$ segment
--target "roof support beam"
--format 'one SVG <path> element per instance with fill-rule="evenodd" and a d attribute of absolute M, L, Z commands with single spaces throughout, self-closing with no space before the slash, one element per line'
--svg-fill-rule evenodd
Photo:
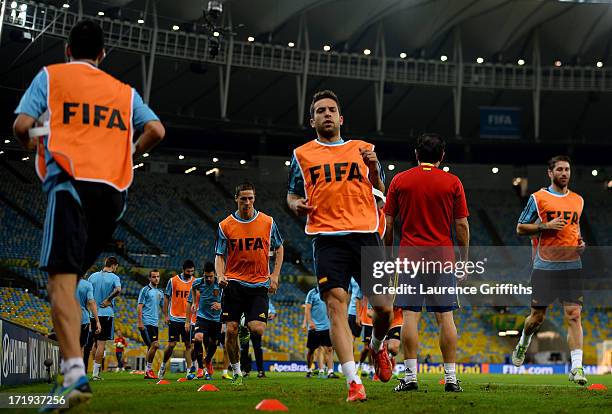
<path fill-rule="evenodd" d="M 299 126 L 304 126 L 304 117 L 306 102 L 306 95 L 308 79 L 308 74 L 310 55 L 309 35 L 307 19 L 305 13 L 300 16 L 297 43 L 296 47 L 300 50 L 303 50 L 303 64 L 302 62 L 303 69 L 302 73 L 296 76 L 297 96 L 297 121 Z"/>
<path fill-rule="evenodd" d="M 146 104 L 149 104 L 152 86 L 152 81 L 153 77 L 155 58 L 156 54 L 158 31 L 158 24 L 156 2 L 154 1 L 147 1 L 147 5 L 146 7 L 150 4 L 152 10 L 153 22 L 153 28 L 150 47 L 150 53 L 148 67 L 148 72 L 146 76 L 146 86 L 144 91 L 144 95 L 143 99 Z"/>
<path fill-rule="evenodd" d="M 456 80 L 456 84 L 453 88 L 454 118 L 454 132 L 456 137 L 461 137 L 461 115 L 462 103 L 463 73 L 463 66 L 462 43 L 460 26 L 455 26 L 454 40 L 453 59 L 455 64 Z"/>
<path fill-rule="evenodd" d="M 532 92 L 534 123 L 534 140 L 539 143 L 540 125 L 540 112 L 541 90 L 542 79 L 541 74 L 542 69 L 541 66 L 540 37 L 539 28 L 535 28 L 533 35 L 533 56 L 532 58 L 533 62 L 534 84 Z"/>
<path fill-rule="evenodd" d="M 229 90 L 233 57 L 234 41 L 234 36 L 230 35 L 227 44 L 227 49 L 225 55 L 225 67 L 219 65 L 220 95 L 220 116 L 222 120 L 227 120 L 227 114 L 229 95 Z M 227 23 L 228 31 L 232 34 L 232 22 L 231 9 L 227 8 Z"/>
<path fill-rule="evenodd" d="M 5 16 L 6 6 L 8 0 L 3 0 L 2 3 L 0 11 L 0 42 L 1 40 L 2 34 Z"/>
<path fill-rule="evenodd" d="M 384 90 L 386 75 L 386 52 L 384 34 L 382 22 L 381 21 L 378 25 L 376 45 L 376 50 L 375 52 L 377 57 L 379 73 L 379 77 L 377 82 L 375 82 L 375 95 L 376 129 L 378 133 L 382 132 L 383 109 L 384 101 Z"/>

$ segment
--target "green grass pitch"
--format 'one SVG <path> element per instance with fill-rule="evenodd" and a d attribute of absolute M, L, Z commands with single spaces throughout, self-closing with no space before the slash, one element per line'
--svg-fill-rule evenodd
<path fill-rule="evenodd" d="M 103 373 L 105 380 L 91 383 L 95 396 L 89 404 L 69 412 L 74 413 L 128 413 L 137 414 L 160 413 L 170 414 L 187 413 L 236 413 L 255 412 L 256 403 L 264 399 L 278 399 L 288 407 L 290 412 L 302 413 L 335 414 L 347 412 L 375 414 L 382 413 L 517 413 L 612 413 L 612 376 L 589 376 L 590 383 L 604 383 L 609 391 L 591 391 L 571 383 L 562 375 L 531 376 L 505 375 L 464 375 L 460 377 L 464 393 L 444 393 L 443 386 L 439 384 L 440 376 L 433 374 L 423 374 L 419 376 L 419 392 L 392 393 L 396 380 L 385 383 L 364 380 L 369 401 L 362 403 L 345 403 L 346 387 L 344 379 L 305 379 L 304 374 L 284 373 L 268 373 L 268 378 L 260 379 L 253 377 L 246 378 L 242 387 L 233 387 L 228 380 L 220 380 L 220 373 L 215 372 L 215 380 L 177 383 L 178 374 L 168 374 L 169 385 L 156 385 L 155 381 L 145 380 L 139 375 L 131 375 L 127 373 Z M 48 384 L 38 384 L 2 389 L 0 392 L 31 393 L 46 393 L 50 389 Z M 221 392 L 195 392 L 201 385 L 208 382 L 217 386 Z M 28 411 L 14 409 L 12 413 Z"/>

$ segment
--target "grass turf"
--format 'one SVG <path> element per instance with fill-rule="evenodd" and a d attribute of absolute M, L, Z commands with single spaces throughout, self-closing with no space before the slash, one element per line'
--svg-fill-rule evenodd
<path fill-rule="evenodd" d="M 268 378 L 260 379 L 252 377 L 245 378 L 243 387 L 233 387 L 228 380 L 220 380 L 220 373 L 216 372 L 214 381 L 175 382 L 179 374 L 168 374 L 169 385 L 156 385 L 156 381 L 142 379 L 142 375 L 131 375 L 127 373 L 103 373 L 104 381 L 92 382 L 94 397 L 89 404 L 75 409 L 71 413 L 182 413 L 200 412 L 219 413 L 234 413 L 255 412 L 256 403 L 264 399 L 278 399 L 288 407 L 290 412 L 307 413 L 398 413 L 402 412 L 425 413 L 515 413 L 519 412 L 538 413 L 548 412 L 563 413 L 580 412 L 599 413 L 612 412 L 612 391 L 591 391 L 569 382 L 566 376 L 557 375 L 533 376 L 464 374 L 460 378 L 464 393 L 445 393 L 439 384 L 440 376 L 433 374 L 423 374 L 419 376 L 419 392 L 393 393 L 392 389 L 398 381 L 385 383 L 364 380 L 369 401 L 362 403 L 345 403 L 346 387 L 344 379 L 306 379 L 303 374 L 283 373 L 268 373 Z M 46 393 L 50 389 L 46 383 L 1 389 L 2 393 Z M 589 376 L 590 383 L 602 383 L 612 390 L 612 376 Z M 203 383 L 213 383 L 221 392 L 195 392 Z M 14 409 L 12 413 L 28 411 Z"/>

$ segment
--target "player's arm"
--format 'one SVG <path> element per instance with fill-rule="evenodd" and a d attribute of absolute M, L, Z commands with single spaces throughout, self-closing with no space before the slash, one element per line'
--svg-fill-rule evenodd
<path fill-rule="evenodd" d="M 168 312 L 169 302 L 169 295 L 165 294 L 164 295 L 164 303 L 163 310 L 164 320 L 167 324 L 169 320 Z"/>
<path fill-rule="evenodd" d="M 284 253 L 284 248 L 281 243 L 278 248 L 275 250 L 275 254 L 273 271 L 270 277 L 271 285 L 270 283 L 269 293 L 274 294 L 279 286 L 279 282 L 280 274 L 282 266 Z"/>
<path fill-rule="evenodd" d="M 185 329 L 188 333 L 189 332 L 192 313 L 192 308 L 193 300 L 196 296 L 196 290 L 193 286 L 193 284 L 192 283 L 192 288 L 190 294 L 188 295 L 187 302 L 186 310 L 185 325 Z"/>
<path fill-rule="evenodd" d="M 355 302 L 356 310 L 355 320 L 358 327 L 361 327 L 360 310 L 362 305 L 361 304 L 361 299 L 357 298 Z"/>
<path fill-rule="evenodd" d="M 389 215 L 385 214 L 386 225 L 384 237 L 384 242 L 385 246 L 389 247 L 393 246 L 394 238 L 394 217 Z"/>
<path fill-rule="evenodd" d="M 140 303 L 139 303 L 137 307 L 138 317 L 138 329 L 140 330 L 144 329 L 143 316 L 143 308 L 144 304 Z"/>
<path fill-rule="evenodd" d="M 519 236 L 529 236 L 536 235 L 543 231 L 548 230 L 559 231 L 565 226 L 566 222 L 563 218 L 559 216 L 552 220 L 545 223 L 538 221 L 539 216 L 537 210 L 535 197 L 531 195 L 527 204 L 519 218 L 516 230 Z"/>
<path fill-rule="evenodd" d="M 314 323 L 312 322 L 311 311 L 312 305 L 306 302 L 305 307 L 305 312 L 303 324 L 303 328 L 307 330 L 310 329 L 314 329 Z"/>
<path fill-rule="evenodd" d="M 94 333 L 99 334 L 101 330 L 101 327 L 98 314 L 97 305 L 94 299 L 89 299 L 87 302 L 88 309 L 89 309 L 96 322 L 96 329 Z"/>
<path fill-rule="evenodd" d="M 296 215 L 300 216 L 304 216 L 310 213 L 315 207 L 308 204 L 308 199 L 301 196 L 297 194 L 291 193 L 287 193 L 287 205 Z"/>
<path fill-rule="evenodd" d="M 29 134 L 29 130 L 35 126 L 36 119 L 27 114 L 21 113 L 16 117 L 13 127 L 13 132 L 15 136 L 26 150 L 35 150 L 36 146 L 36 141 L 30 138 Z"/>
<path fill-rule="evenodd" d="M 134 144 L 134 157 L 137 157 L 149 151 L 163 139 L 165 135 L 165 128 L 158 118 L 148 106 L 143 102 L 142 98 L 137 91 L 133 90 L 133 100 L 132 104 L 133 118 L 133 123 L 136 129 L 140 131 L 141 127 L 143 131 Z"/>
<path fill-rule="evenodd" d="M 119 285 L 120 286 L 115 286 L 115 287 L 109 296 L 101 303 L 101 307 L 107 307 L 111 305 L 111 301 L 118 296 L 121 292 L 121 286 Z"/>
<path fill-rule="evenodd" d="M 41 70 L 35 77 L 22 97 L 20 102 L 15 112 L 18 114 L 13 125 L 13 132 L 15 136 L 26 150 L 34 150 L 36 147 L 36 140 L 29 137 L 29 130 L 35 126 L 37 120 L 47 109 L 47 75 L 45 70 Z"/>
<path fill-rule="evenodd" d="M 459 249 L 460 258 L 463 262 L 468 260 L 470 235 L 469 225 L 467 217 L 462 218 L 456 219 L 454 221 L 455 231 L 457 242 Z"/>
<path fill-rule="evenodd" d="M 385 191 L 385 187 L 383 177 L 382 179 L 381 167 L 380 163 L 374 150 L 369 150 L 365 148 L 361 148 L 360 153 L 364 162 L 368 167 L 368 178 L 373 187 L 383 192 Z"/>
<path fill-rule="evenodd" d="M 217 254 L 215 257 L 215 261 L 214 263 L 215 267 L 215 271 L 217 275 L 218 279 L 218 283 L 221 288 L 227 288 L 228 282 L 225 276 L 226 265 L 225 256 Z"/>

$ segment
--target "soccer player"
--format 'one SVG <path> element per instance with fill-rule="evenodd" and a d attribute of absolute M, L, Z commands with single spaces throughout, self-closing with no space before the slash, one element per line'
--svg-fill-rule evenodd
<path fill-rule="evenodd" d="M 261 341 L 267 323 L 269 302 L 268 295 L 276 292 L 283 260 L 283 240 L 273 218 L 255 209 L 255 187 L 249 183 L 242 183 L 235 188 L 235 199 L 238 209 L 220 223 L 216 242 L 215 268 L 218 278 L 219 286 L 223 288 L 222 307 L 222 319 L 226 324 L 226 333 L 225 344 L 233 372 L 232 385 L 242 385 L 242 375 L 239 358 L 238 325 L 243 314 L 253 343 L 259 345 L 254 347 L 255 357 L 263 360 Z M 272 250 L 275 256 L 273 270 L 270 274 L 269 257 Z"/>
<path fill-rule="evenodd" d="M 330 335 L 330 324 L 327 309 L 325 302 L 321 299 L 318 287 L 315 287 L 308 292 L 305 301 L 305 314 L 304 325 L 309 327 L 307 339 L 307 360 L 308 368 L 307 377 L 312 376 L 312 367 L 315 350 L 321 348 L 323 364 L 319 363 L 319 377 L 338 378 L 333 371 L 333 350 Z"/>
<path fill-rule="evenodd" d="M 454 227 L 461 260 L 466 261 L 468 257 L 469 241 L 469 231 L 467 202 L 461 181 L 457 177 L 438 168 L 444 156 L 445 140 L 437 134 L 423 134 L 418 138 L 415 152 L 418 166 L 397 174 L 390 184 L 384 209 L 387 223 L 387 230 L 385 234 L 385 244 L 389 247 L 393 246 L 393 226 L 395 218 L 399 216 L 401 224 L 400 256 L 411 255 L 410 248 L 419 249 L 419 260 L 422 250 L 429 259 L 444 262 L 449 261 L 454 263 L 455 259 L 450 227 Z M 445 379 L 445 392 L 462 392 L 456 378 L 456 360 L 457 332 L 453 317 L 453 311 L 458 308 L 457 295 L 443 295 L 427 296 L 419 294 L 418 288 L 415 295 L 396 295 L 395 305 L 403 309 L 403 322 L 401 333 L 406 371 L 395 391 L 412 391 L 418 389 L 417 374 L 418 324 L 424 303 L 428 312 L 434 312 L 440 331 L 439 341 L 444 363 Z M 421 284 L 447 287 L 456 286 L 455 276 L 448 274 L 427 274 L 421 273 L 410 279 L 417 286 Z"/>
<path fill-rule="evenodd" d="M 562 155 L 549 159 L 548 166 L 549 186 L 533 193 L 519 219 L 516 232 L 522 236 L 537 236 L 531 279 L 532 290 L 530 315 L 526 318 L 521 337 L 512 355 L 512 363 L 517 366 L 522 365 L 533 334 L 543 324 L 548 306 L 558 300 L 562 303 L 568 327 L 567 337 L 571 358 L 570 381 L 584 386 L 587 382 L 582 365 L 583 332 L 581 322 L 581 311 L 583 299 L 581 254 L 586 246 L 581 236 L 580 221 L 585 203 L 582 197 L 568 188 L 571 175 L 571 162 L 569 157 Z"/>
<path fill-rule="evenodd" d="M 314 237 L 313 246 L 316 274 L 321 295 L 327 306 L 330 322 L 330 333 L 333 346 L 340 361 L 349 389 L 347 401 L 363 401 L 367 399 L 364 387 L 356 373 L 351 333 L 348 323 L 349 285 L 352 275 L 362 275 L 356 282 L 362 283 L 365 277 L 370 278 L 372 274 L 361 274 L 361 249 L 368 246 L 371 252 L 369 259 L 384 261 L 384 252 L 382 242 L 377 230 L 379 226 L 379 215 L 375 193 L 381 195 L 384 190 L 384 176 L 373 145 L 361 140 L 343 140 L 339 131 L 343 122 L 338 97 L 331 91 L 320 91 L 315 94 L 310 107 L 311 127 L 315 129 L 317 138 L 295 149 L 291 162 L 287 201 L 288 206 L 296 215 L 307 216 L 305 233 Z M 374 306 L 374 332 L 370 346 L 378 376 L 385 382 L 391 378 L 391 363 L 384 342 L 391 321 L 392 305 L 380 303 Z"/>
<path fill-rule="evenodd" d="M 114 299 L 121 293 L 121 287 L 120 278 L 115 273 L 118 267 L 118 262 L 115 257 L 111 256 L 105 260 L 105 264 L 102 270 L 94 273 L 88 278 L 93 287 L 96 304 L 98 308 L 100 333 L 95 335 L 95 349 L 94 364 L 92 378 L 93 381 L 101 380 L 100 370 L 104 356 L 105 344 L 106 340 L 113 340 L 114 332 Z"/>
<path fill-rule="evenodd" d="M 159 332 L 159 322 L 160 310 L 162 303 L 163 294 L 158 287 L 160 280 L 160 272 L 156 269 L 149 271 L 149 284 L 141 289 L 138 298 L 138 305 L 137 309 L 138 315 L 138 328 L 144 343 L 148 348 L 146 356 L 146 366 L 144 379 L 156 379 L 158 378 L 152 369 L 152 364 L 159 346 L 158 338 Z"/>
<path fill-rule="evenodd" d="M 117 362 L 117 371 L 124 371 L 123 354 L 127 345 L 127 341 L 123 336 L 121 331 L 118 328 L 116 331 L 116 336 L 114 340 L 115 347 L 115 351 Z"/>
<path fill-rule="evenodd" d="M 195 351 L 195 355 L 198 365 L 197 378 L 204 376 L 206 380 L 211 380 L 214 372 L 212 362 L 221 333 L 221 300 L 222 292 L 215 276 L 214 264 L 211 262 L 206 262 L 204 268 L 204 277 L 195 279 L 192 285 L 192 289 L 188 297 L 187 319 L 191 319 L 191 306 L 194 301 L 193 298 L 199 296 L 199 302 L 197 308 L 197 318 L 194 333 L 193 343 Z M 207 356 L 203 359 L 203 353 L 205 347 Z"/>
<path fill-rule="evenodd" d="M 85 360 L 84 350 L 85 346 L 90 340 L 90 336 L 92 335 L 90 321 L 90 315 L 94 322 L 95 329 L 94 334 L 100 334 L 100 326 L 96 303 L 93 294 L 93 287 L 89 281 L 85 279 L 85 275 L 82 275 L 79 280 L 76 293 L 81 309 L 81 321 L 80 340 L 81 352 L 83 355 L 85 367 L 88 365 L 87 360 Z"/>
<path fill-rule="evenodd" d="M 125 191 L 133 180 L 132 157 L 137 157 L 148 151 L 164 137 L 165 131 L 157 116 L 147 107 L 134 89 L 97 68 L 105 55 L 103 31 L 98 24 L 90 20 L 79 21 L 71 30 L 65 50 L 69 63 L 46 66 L 38 73 L 25 93 L 15 111 L 17 116 L 13 126 L 14 134 L 26 149 L 38 151 L 36 166 L 48 200 L 40 262 L 41 270 L 49 273 L 48 288 L 53 323 L 63 358 L 62 371 L 64 375 L 62 387 L 56 387 L 55 393 L 67 396 L 70 406 L 89 400 L 92 394 L 85 372 L 79 344 L 79 305 L 75 295 L 78 276 L 83 274 L 93 265 L 112 235 L 125 209 Z M 38 137 L 30 138 L 30 131 L 44 113 L 48 117 L 48 124 L 42 127 L 48 131 L 37 133 Z M 134 145 L 132 141 L 134 131 L 145 129 Z"/>
<path fill-rule="evenodd" d="M 164 305 L 163 307 L 164 319 L 168 325 L 168 345 L 164 351 L 163 360 L 158 372 L 158 378 L 163 380 L 166 370 L 166 366 L 171 357 L 176 344 L 180 340 L 184 343 L 185 347 L 184 355 L 187 367 L 191 367 L 192 363 L 191 358 L 190 321 L 186 316 L 188 305 L 187 301 L 194 280 L 195 268 L 195 263 L 191 260 L 186 260 L 182 266 L 183 272 L 179 275 L 174 276 L 168 281 L 164 295 Z M 188 378 L 190 373 L 188 370 L 187 374 Z"/>

